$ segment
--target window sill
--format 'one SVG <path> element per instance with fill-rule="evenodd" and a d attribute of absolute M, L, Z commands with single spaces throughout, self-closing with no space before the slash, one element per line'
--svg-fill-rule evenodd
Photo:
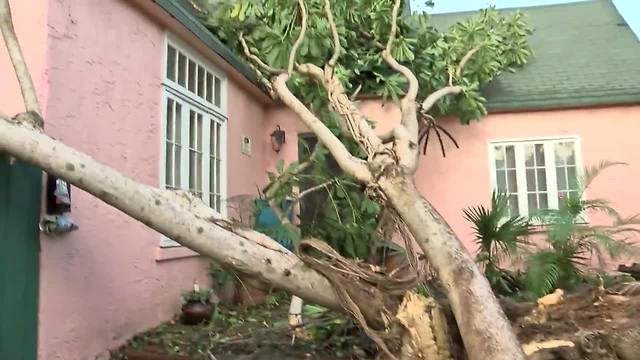
<path fill-rule="evenodd" d="M 196 257 L 202 256 L 192 250 L 182 246 L 178 246 L 176 247 L 157 247 L 155 257 L 156 262 L 158 262 Z"/>

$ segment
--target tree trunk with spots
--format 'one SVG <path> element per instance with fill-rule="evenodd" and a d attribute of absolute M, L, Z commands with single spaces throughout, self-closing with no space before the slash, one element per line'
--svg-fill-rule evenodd
<path fill-rule="evenodd" d="M 436 270 L 439 279 L 444 287 L 470 359 L 480 359 L 509 360 L 522 358 L 523 354 L 520 345 L 512 331 L 509 323 L 487 280 L 479 270 L 469 253 L 444 219 L 417 190 L 412 178 L 396 177 L 394 178 L 380 178 L 379 184 L 391 204 L 406 223 L 418 244 L 428 257 L 431 266 Z"/>

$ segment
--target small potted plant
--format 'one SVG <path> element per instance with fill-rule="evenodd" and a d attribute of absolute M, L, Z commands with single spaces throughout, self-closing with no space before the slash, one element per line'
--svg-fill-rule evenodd
<path fill-rule="evenodd" d="M 207 288 L 200 288 L 196 282 L 192 290 L 185 291 L 182 293 L 182 297 L 185 302 L 182 307 L 182 318 L 184 323 L 190 325 L 196 325 L 208 321 L 211 317 L 213 313 L 213 308 L 212 297 L 214 297 L 214 290 Z"/>

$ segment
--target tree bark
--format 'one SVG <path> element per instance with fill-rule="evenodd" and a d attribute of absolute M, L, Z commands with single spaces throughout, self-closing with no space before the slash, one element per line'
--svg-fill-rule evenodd
<path fill-rule="evenodd" d="M 488 282 L 476 265 L 471 256 L 443 218 L 434 208 L 417 190 L 411 178 L 399 177 L 381 177 L 378 183 L 391 204 L 406 223 L 413 236 L 430 261 L 445 289 L 454 314 L 470 360 L 507 360 L 524 359 L 524 354 L 501 307 Z"/>
<path fill-rule="evenodd" d="M 5 152 L 19 159 L 37 166 L 49 173 L 67 181 L 93 195 L 153 229 L 171 238 L 177 242 L 223 265 L 288 291 L 308 301 L 334 309 L 344 311 L 328 280 L 321 274 L 307 267 L 297 256 L 268 237 L 252 230 L 238 227 L 231 223 L 216 218 L 216 213 L 201 201 L 182 193 L 160 189 L 140 183 L 76 150 L 56 141 L 29 124 L 37 120 L 20 122 L 0 117 L 0 152 Z M 366 317 L 374 323 L 381 321 L 380 315 L 385 295 L 373 287 L 364 291 L 354 288 L 349 293 L 362 307 Z M 32 117 L 32 113 L 24 113 L 19 117 Z"/>

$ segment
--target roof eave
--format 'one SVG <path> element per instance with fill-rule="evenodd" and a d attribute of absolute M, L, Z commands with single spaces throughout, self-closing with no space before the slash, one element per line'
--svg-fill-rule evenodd
<path fill-rule="evenodd" d="M 524 100 L 516 102 L 509 102 L 489 101 L 486 106 L 489 113 L 512 112 L 537 111 L 552 110 L 560 110 L 580 108 L 626 106 L 640 104 L 640 93 L 634 93 L 620 94 L 609 96 L 585 96 L 578 98 L 544 99 L 538 99 Z"/>

